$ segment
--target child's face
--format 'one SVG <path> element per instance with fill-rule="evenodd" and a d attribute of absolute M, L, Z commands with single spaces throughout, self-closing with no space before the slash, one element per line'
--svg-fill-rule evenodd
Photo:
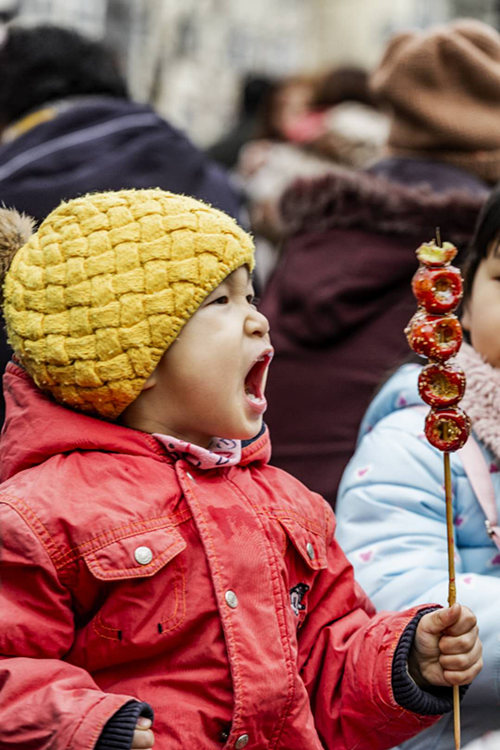
<path fill-rule="evenodd" d="M 481 261 L 475 274 L 470 297 L 466 305 L 462 318 L 463 328 L 469 332 L 471 344 L 486 360 L 492 367 L 500 367 L 500 255 L 499 244 L 497 240 L 490 247 L 487 257 Z"/>
<path fill-rule="evenodd" d="M 254 307 L 254 292 L 247 267 L 241 267 L 228 276 L 205 300 L 164 355 L 151 378 L 157 420 L 162 426 L 148 430 L 171 435 L 202 446 L 207 446 L 213 436 L 236 439 L 249 439 L 259 432 L 267 404 L 264 395 L 268 364 L 272 356 L 267 319 Z"/>

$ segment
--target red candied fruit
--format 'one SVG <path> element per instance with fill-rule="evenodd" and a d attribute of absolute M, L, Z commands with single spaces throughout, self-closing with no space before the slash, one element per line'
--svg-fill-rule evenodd
<path fill-rule="evenodd" d="M 425 366 L 421 371 L 418 378 L 418 387 L 419 393 L 423 401 L 432 407 L 441 408 L 455 406 L 462 398 L 465 391 L 466 381 L 465 374 L 462 369 L 456 366 L 432 363 Z"/>
<path fill-rule="evenodd" d="M 419 304 L 423 306 L 427 312 L 435 314 L 444 314 L 452 311 L 457 307 L 462 297 L 463 287 L 461 273 L 457 267 L 449 265 L 442 267 L 435 267 L 421 266 L 414 275 L 412 281 L 412 290 Z"/>
<path fill-rule="evenodd" d="M 410 321 L 405 330 L 408 342 L 411 348 L 418 354 L 441 362 L 446 360 L 457 353 L 461 345 L 463 336 L 460 323 L 455 314 L 439 315 L 431 315 L 419 309 Z"/>
<path fill-rule="evenodd" d="M 451 407 L 446 409 L 431 409 L 425 420 L 425 434 L 429 442 L 435 447 L 441 451 L 446 452 L 453 452 L 463 447 L 469 436 L 471 424 L 468 415 L 461 409 L 457 407 Z"/>
<path fill-rule="evenodd" d="M 455 257 L 457 253 L 457 249 L 451 242 L 444 242 L 439 246 L 434 239 L 430 242 L 421 244 L 416 250 L 416 254 L 420 262 L 426 266 L 441 266 L 450 263 Z"/>

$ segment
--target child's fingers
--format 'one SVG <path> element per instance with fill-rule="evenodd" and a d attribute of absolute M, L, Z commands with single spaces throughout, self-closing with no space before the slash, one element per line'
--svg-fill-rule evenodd
<path fill-rule="evenodd" d="M 459 608 L 459 614 L 446 628 L 446 635 L 459 636 L 471 631 L 476 627 L 477 621 L 476 617 L 472 611 L 464 605 L 456 604 L 452 606 Z M 449 608 L 447 611 L 454 608 Z"/>
<path fill-rule="evenodd" d="M 473 629 L 476 624 L 476 617 L 468 607 L 455 603 L 451 607 L 439 609 L 425 615 L 421 621 L 422 625 L 426 632 L 432 635 L 439 635 L 445 631 L 447 635 L 458 636 L 464 634 Z"/>
<path fill-rule="evenodd" d="M 423 616 L 420 623 L 425 632 L 431 635 L 437 636 L 454 625 L 461 615 L 461 605 L 455 603 L 452 607 L 437 609 Z"/>
<path fill-rule="evenodd" d="M 470 651 L 478 641 L 478 628 L 475 624 L 473 628 L 462 635 L 443 635 L 439 641 L 439 648 L 442 654 L 462 654 Z"/>
<path fill-rule="evenodd" d="M 131 750 L 152 750 L 154 743 L 154 736 L 152 730 L 143 730 L 139 729 L 134 731 L 133 739 L 131 747 Z"/>
<path fill-rule="evenodd" d="M 443 677 L 449 685 L 463 685 L 471 683 L 481 670 L 483 665 L 482 657 L 479 657 L 469 668 L 460 670 L 451 670 L 447 669 L 443 670 Z"/>
<path fill-rule="evenodd" d="M 442 652 L 439 658 L 439 662 L 443 670 L 456 671 L 465 671 L 472 667 L 476 664 L 481 661 L 482 655 L 482 648 L 480 640 L 476 640 L 471 649 L 464 652 L 444 654 Z"/>
<path fill-rule="evenodd" d="M 131 750 L 152 750 L 154 743 L 154 735 L 151 729 L 145 728 L 141 728 L 139 722 L 134 732 L 131 748 Z"/>

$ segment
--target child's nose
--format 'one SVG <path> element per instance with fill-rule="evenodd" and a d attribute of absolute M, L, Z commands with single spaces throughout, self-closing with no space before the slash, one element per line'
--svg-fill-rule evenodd
<path fill-rule="evenodd" d="M 253 310 L 246 318 L 245 326 L 247 334 L 263 337 L 269 334 L 270 328 L 268 320 L 262 313 L 257 310 Z"/>

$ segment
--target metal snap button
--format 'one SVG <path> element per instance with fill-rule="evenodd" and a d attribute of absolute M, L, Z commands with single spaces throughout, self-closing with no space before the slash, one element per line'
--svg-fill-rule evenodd
<path fill-rule="evenodd" d="M 153 557 L 153 552 L 149 547 L 145 546 L 140 546 L 135 549 L 134 553 L 134 557 L 137 563 L 141 565 L 147 565 L 152 561 Z"/>
<path fill-rule="evenodd" d="M 186 475 L 190 480 L 195 481 L 194 478 L 190 472 L 186 471 Z"/>
<path fill-rule="evenodd" d="M 235 745 L 236 750 L 240 750 L 243 748 L 248 744 L 249 740 L 249 735 L 247 734 L 243 734 L 236 740 Z"/>
<path fill-rule="evenodd" d="M 312 561 L 315 557 L 315 553 L 314 548 L 311 542 L 308 542 L 306 546 L 306 550 L 309 557 Z"/>
<path fill-rule="evenodd" d="M 238 605 L 238 600 L 237 596 L 234 591 L 228 589 L 225 593 L 225 599 L 228 606 L 232 608 L 236 608 Z"/>

